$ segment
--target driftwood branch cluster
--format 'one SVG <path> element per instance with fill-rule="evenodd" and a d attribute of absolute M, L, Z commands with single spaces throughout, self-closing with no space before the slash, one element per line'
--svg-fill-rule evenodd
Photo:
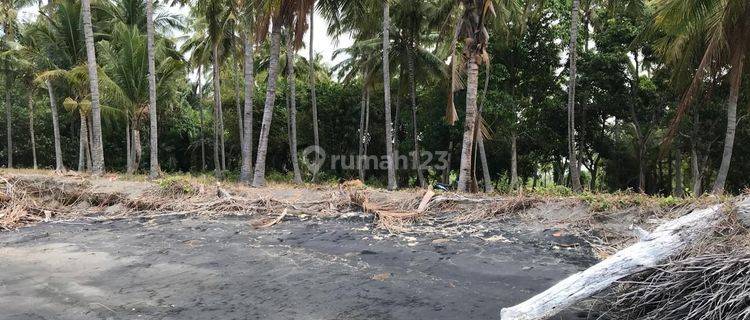
<path fill-rule="evenodd" d="M 501 320 L 525 320 L 548 319 L 561 311 L 610 287 L 617 282 L 627 277 L 640 272 L 651 270 L 669 258 L 679 254 L 703 237 L 711 236 L 713 230 L 723 222 L 727 220 L 728 214 L 724 205 L 715 205 L 708 208 L 696 210 L 682 217 L 662 224 L 651 233 L 646 235 L 637 243 L 613 255 L 601 262 L 582 272 L 572 275 L 545 291 L 518 305 L 501 310 Z M 739 220 L 748 221 L 747 215 L 750 210 L 750 198 L 743 198 L 736 203 Z"/>

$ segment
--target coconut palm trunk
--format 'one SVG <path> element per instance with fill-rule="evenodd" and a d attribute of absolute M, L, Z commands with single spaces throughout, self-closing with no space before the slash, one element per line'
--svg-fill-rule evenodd
<path fill-rule="evenodd" d="M 212 47 L 213 65 L 214 104 L 214 170 L 216 179 L 221 179 L 223 175 L 223 167 L 220 158 L 220 152 L 221 148 L 220 141 L 220 135 L 224 135 L 221 129 L 221 117 L 220 113 L 221 107 L 221 93 L 220 74 L 219 51 L 219 43 L 214 43 Z"/>
<path fill-rule="evenodd" d="M 512 130 L 510 139 L 511 141 L 511 180 L 510 185 L 513 190 L 520 189 L 519 186 L 518 165 L 517 158 L 517 142 L 518 138 L 515 130 Z"/>
<path fill-rule="evenodd" d="M 238 135 L 241 147 L 244 143 L 244 133 L 243 135 L 244 129 L 244 119 L 243 121 L 244 115 L 242 110 L 241 97 L 241 84 L 239 78 L 233 75 L 234 89 L 234 95 L 237 115 L 238 125 Z M 243 65 L 238 62 L 237 66 L 240 71 L 243 69 Z"/>
<path fill-rule="evenodd" d="M 6 73 L 5 78 L 6 85 L 5 96 L 5 114 L 6 120 L 7 154 L 7 168 L 13 168 L 13 151 L 12 126 L 12 102 L 11 97 L 12 79 L 10 75 Z"/>
<path fill-rule="evenodd" d="M 368 150 L 370 141 L 370 129 L 369 131 L 370 126 L 371 104 L 371 93 L 370 89 L 367 90 L 366 99 L 365 122 L 364 132 L 365 136 L 363 143 L 363 161 L 367 161 Z M 365 170 L 367 170 L 369 165 L 365 165 Z M 363 180 L 363 182 L 365 181 L 367 180 Z"/>
<path fill-rule="evenodd" d="M 50 101 L 51 112 L 53 125 L 53 132 L 55 155 L 56 164 L 55 166 L 55 170 L 60 172 L 65 171 L 65 169 L 62 157 L 61 142 L 59 123 L 59 117 L 58 113 L 57 102 L 51 82 L 48 79 L 45 83 L 47 88 Z"/>
<path fill-rule="evenodd" d="M 154 40 L 153 7 L 153 0 L 146 0 L 146 11 L 147 17 L 146 21 L 147 31 L 147 48 L 148 70 L 149 96 L 149 114 L 150 160 L 149 179 L 155 179 L 161 175 L 161 171 L 158 158 L 158 124 L 157 117 L 156 94 L 155 63 Z"/>
<path fill-rule="evenodd" d="M 463 137 L 463 143 L 461 151 L 461 161 L 459 171 L 459 176 L 457 190 L 464 192 L 469 192 L 474 184 L 472 180 L 473 172 L 472 173 L 473 151 L 477 113 L 477 104 L 478 84 L 479 68 L 475 57 L 473 54 L 469 59 L 467 69 L 466 113 Z"/>
<path fill-rule="evenodd" d="M 258 147 L 253 183 L 253 187 L 261 187 L 266 185 L 265 174 L 265 165 L 268 148 L 268 143 L 276 94 L 277 79 L 279 64 L 281 27 L 279 19 L 274 19 L 271 34 L 270 60 L 269 64 L 267 89 L 264 109 Z"/>
<path fill-rule="evenodd" d="M 290 155 L 292 162 L 294 178 L 293 179 L 294 183 L 298 184 L 302 184 L 301 175 L 297 156 L 298 152 L 297 148 L 296 115 L 296 86 L 294 66 L 294 62 L 293 33 L 290 29 L 287 35 L 287 72 L 287 82 L 289 86 L 289 134 Z"/>
<path fill-rule="evenodd" d="M 389 59 L 389 41 L 390 13 L 389 0 L 383 0 L 383 40 L 383 51 L 382 55 L 383 59 L 383 64 L 382 68 L 384 80 L 383 87 L 384 85 L 385 125 L 385 130 L 386 146 L 388 190 L 395 190 L 397 187 L 395 169 L 393 143 L 393 132 L 391 114 L 391 101 Z"/>
<path fill-rule="evenodd" d="M 488 166 L 487 156 L 484 143 L 484 136 L 480 133 L 477 137 L 477 144 L 479 151 L 479 156 L 481 161 L 483 174 L 484 188 L 486 193 L 490 193 L 494 191 L 494 188 L 489 170 L 489 164 Z M 482 102 L 479 106 L 478 114 L 481 116 L 483 113 L 484 106 L 487 100 L 487 93 L 489 88 L 490 72 L 490 68 L 488 64 L 486 71 L 484 86 L 482 95 Z M 515 149 L 511 149 L 512 153 L 511 160 L 515 159 L 516 155 Z"/>
<path fill-rule="evenodd" d="M 90 153 L 89 148 L 88 127 L 86 117 L 84 113 L 80 113 L 80 120 L 79 143 L 79 156 L 78 171 L 82 172 L 86 170 L 87 163 L 90 163 L 89 154 Z"/>
<path fill-rule="evenodd" d="M 132 153 L 132 135 L 129 116 L 127 117 L 126 121 L 126 172 L 129 176 L 134 173 L 132 162 L 133 164 Z"/>
<path fill-rule="evenodd" d="M 408 59 L 409 77 L 410 93 L 412 117 L 413 136 L 414 146 L 414 164 L 417 171 L 418 182 L 421 188 L 425 188 L 427 184 L 423 172 L 421 160 L 421 155 L 419 145 L 419 135 L 417 123 L 417 114 L 416 91 L 415 71 L 414 52 L 414 48 L 413 46 L 407 50 Z"/>
<path fill-rule="evenodd" d="M 244 88 L 245 92 L 243 124 L 243 128 L 242 161 L 240 177 L 240 181 L 247 183 L 251 183 L 253 169 L 252 162 L 253 136 L 253 108 L 254 86 L 254 56 L 252 35 L 243 35 L 242 39 L 244 48 Z"/>
<path fill-rule="evenodd" d="M 100 175 L 104 173 L 104 158 L 103 145 L 99 91 L 99 86 L 95 47 L 91 15 L 90 0 L 82 0 L 82 13 L 87 59 L 87 65 L 90 87 L 92 126 L 91 130 L 92 134 L 92 173 L 95 175 Z"/>
<path fill-rule="evenodd" d="M 477 137 L 477 145 L 479 150 L 479 154 L 482 166 L 484 187 L 486 193 L 490 193 L 494 191 L 494 188 L 492 182 L 488 164 L 486 160 L 486 152 L 484 142 L 484 138 L 481 133 Z"/>
<path fill-rule="evenodd" d="M 735 56 L 730 73 L 730 93 L 727 105 L 727 125 L 722 160 L 712 192 L 715 195 L 719 195 L 724 194 L 726 182 L 730 167 L 737 125 L 737 107 L 742 81 L 745 57 L 743 53 L 735 53 Z"/>
<path fill-rule="evenodd" d="M 133 171 L 137 172 L 140 168 L 141 161 L 142 157 L 142 146 L 140 130 L 140 125 L 138 121 L 134 121 L 131 125 L 132 127 L 132 157 L 133 161 L 132 168 L 133 166 Z"/>
<path fill-rule="evenodd" d="M 29 123 L 30 138 L 32 153 L 32 157 L 33 169 L 38 169 L 36 147 L 35 135 L 34 118 L 34 109 L 33 90 L 29 90 L 28 94 L 28 101 Z"/>
<path fill-rule="evenodd" d="M 580 180 L 580 173 L 576 154 L 577 150 L 575 138 L 575 98 L 577 69 L 576 71 L 578 26 L 579 14 L 579 0 L 573 0 L 570 33 L 569 55 L 570 65 L 570 76 L 568 90 L 568 140 L 569 166 L 571 182 L 571 186 L 574 192 L 582 192 L 582 186 Z"/>
<path fill-rule="evenodd" d="M 314 6 L 310 13 L 309 36 L 310 37 L 309 44 L 309 54 L 310 80 L 310 90 L 313 127 L 314 146 L 320 146 L 318 124 L 317 102 L 316 89 L 316 83 L 315 60 L 313 43 L 314 45 L 314 15 L 315 11 Z M 314 182 L 317 176 L 317 172 L 313 172 L 312 182 Z"/>
<path fill-rule="evenodd" d="M 92 144 L 92 140 L 93 140 L 92 136 L 93 136 L 91 128 L 92 128 L 92 121 L 90 113 L 86 118 L 87 124 L 87 138 L 86 143 L 87 149 L 87 158 L 86 156 L 87 162 L 87 166 L 89 171 L 93 171 L 93 167 Z"/>
<path fill-rule="evenodd" d="M 674 182 L 675 186 L 673 190 L 673 196 L 680 198 L 684 197 L 683 175 L 682 170 L 682 150 L 677 146 L 675 151 L 674 166 L 675 167 Z"/>
<path fill-rule="evenodd" d="M 220 101 L 218 110 L 219 118 L 219 133 L 218 131 L 220 142 L 221 169 L 223 173 L 227 170 L 226 164 L 225 137 L 225 132 L 223 112 L 223 106 Z"/>
<path fill-rule="evenodd" d="M 367 105 L 366 104 L 367 89 L 366 88 L 366 81 L 363 85 L 361 101 L 360 120 L 359 130 L 358 151 L 358 165 L 359 177 L 360 181 L 365 182 L 364 157 L 364 146 L 366 137 L 365 132 L 365 117 Z"/>
<path fill-rule="evenodd" d="M 203 97 L 201 77 L 202 75 L 202 68 L 200 65 L 198 68 L 197 88 L 198 106 L 199 110 L 200 132 L 201 158 L 201 165 L 202 171 L 205 171 L 207 167 L 206 163 L 205 140 L 204 114 Z"/>
<path fill-rule="evenodd" d="M 703 195 L 702 182 L 702 174 L 700 168 L 700 161 L 699 156 L 697 150 L 694 145 L 691 149 L 691 166 L 692 188 L 693 196 L 697 198 Z"/>
<path fill-rule="evenodd" d="M 37 160 L 36 145 L 35 137 L 34 116 L 34 109 L 33 90 L 29 90 L 28 95 L 29 122 L 30 138 L 32 152 L 33 170 L 38 168 Z"/>

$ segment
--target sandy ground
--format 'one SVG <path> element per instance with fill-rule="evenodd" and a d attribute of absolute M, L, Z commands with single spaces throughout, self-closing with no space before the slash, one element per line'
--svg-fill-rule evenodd
<path fill-rule="evenodd" d="M 81 222 L 45 223 L 11 232 L 0 233 L 0 319 L 498 319 L 500 308 L 520 302 L 593 263 L 589 249 L 566 250 L 551 241 L 547 232 L 526 233 L 497 222 L 483 224 L 480 231 L 446 238 L 433 233 L 391 235 L 382 230 L 373 230 L 371 221 L 360 217 L 322 220 L 289 216 L 286 221 L 269 229 L 257 230 L 250 227 L 247 220 L 232 218 L 215 219 L 176 217 L 120 220 L 100 223 Z M 585 312 L 569 311 L 556 319 L 585 319 Z"/>

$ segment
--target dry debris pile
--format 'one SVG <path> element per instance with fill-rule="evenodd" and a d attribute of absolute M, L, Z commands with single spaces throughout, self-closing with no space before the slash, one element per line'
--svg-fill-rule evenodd
<path fill-rule="evenodd" d="M 596 309 L 601 313 L 595 319 L 682 320 L 695 320 L 714 319 L 729 320 L 750 319 L 750 235 L 742 222 L 737 220 L 735 215 L 730 215 L 730 219 L 717 228 L 712 236 L 707 237 L 678 256 L 658 266 L 632 276 L 621 282 L 613 289 L 597 299 Z"/>
<path fill-rule="evenodd" d="M 750 318 L 750 255 L 714 254 L 675 260 L 633 277 L 628 281 L 621 283 L 620 288 L 609 296 L 608 308 L 600 318 L 605 319 L 678 320 L 707 319 L 738 320 Z"/>
<path fill-rule="evenodd" d="M 506 216 L 526 210 L 541 200 L 529 197 L 491 198 L 473 198 L 448 193 L 437 195 L 432 191 L 393 198 L 381 195 L 361 187 L 343 187 L 317 191 L 319 196 L 311 200 L 282 200 L 267 196 L 260 196 L 233 189 L 225 189 L 218 185 L 210 187 L 183 179 L 167 178 L 151 184 L 143 183 L 139 185 L 145 191 L 132 193 L 120 189 L 108 190 L 80 176 L 71 174 L 64 176 L 36 176 L 12 175 L 0 176 L 0 230 L 9 230 L 42 221 L 64 221 L 80 219 L 91 221 L 102 221 L 129 218 L 151 218 L 161 216 L 193 216 L 198 215 L 207 217 L 240 216 L 252 217 L 251 226 L 258 228 L 269 227 L 281 222 L 289 216 L 302 215 L 324 218 L 334 218 L 359 213 L 372 215 L 378 227 L 394 232 L 408 231 L 415 222 L 422 221 L 456 224 L 468 223 Z"/>

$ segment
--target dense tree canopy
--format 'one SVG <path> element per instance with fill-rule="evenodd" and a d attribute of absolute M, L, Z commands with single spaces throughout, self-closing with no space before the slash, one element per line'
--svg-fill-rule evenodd
<path fill-rule="evenodd" d="M 128 172 L 215 172 L 216 178 L 237 178 L 260 187 L 269 179 L 297 182 L 361 178 L 371 185 L 395 187 L 425 186 L 439 182 L 456 185 L 460 190 L 501 190 L 575 187 L 578 170 L 583 190 L 609 192 L 627 189 L 652 194 L 699 195 L 705 192 L 742 192 L 750 183 L 750 165 L 741 160 L 750 155 L 748 117 L 750 99 L 749 76 L 750 4 L 743 0 L 716 1 L 652 0 L 647 1 L 491 0 L 317 0 L 268 0 L 153 2 L 149 0 L 100 0 L 90 3 L 94 51 L 87 50 L 84 3 L 77 0 L 53 0 L 46 3 L 12 0 L 0 0 L 0 67 L 2 103 L 5 116 L 0 162 L 3 166 L 96 170 L 96 129 L 101 128 L 105 170 Z M 330 37 L 352 36 L 354 45 L 336 49 L 343 62 L 335 66 L 315 53 L 303 54 L 306 33 L 313 15 L 322 17 Z M 381 166 L 373 167 L 367 156 L 393 156 L 395 179 Z M 327 155 L 319 173 L 308 150 L 318 142 Z M 18 18 L 21 10 L 38 12 L 32 20 Z M 190 15 L 180 16 L 171 5 L 189 9 Z"/>

